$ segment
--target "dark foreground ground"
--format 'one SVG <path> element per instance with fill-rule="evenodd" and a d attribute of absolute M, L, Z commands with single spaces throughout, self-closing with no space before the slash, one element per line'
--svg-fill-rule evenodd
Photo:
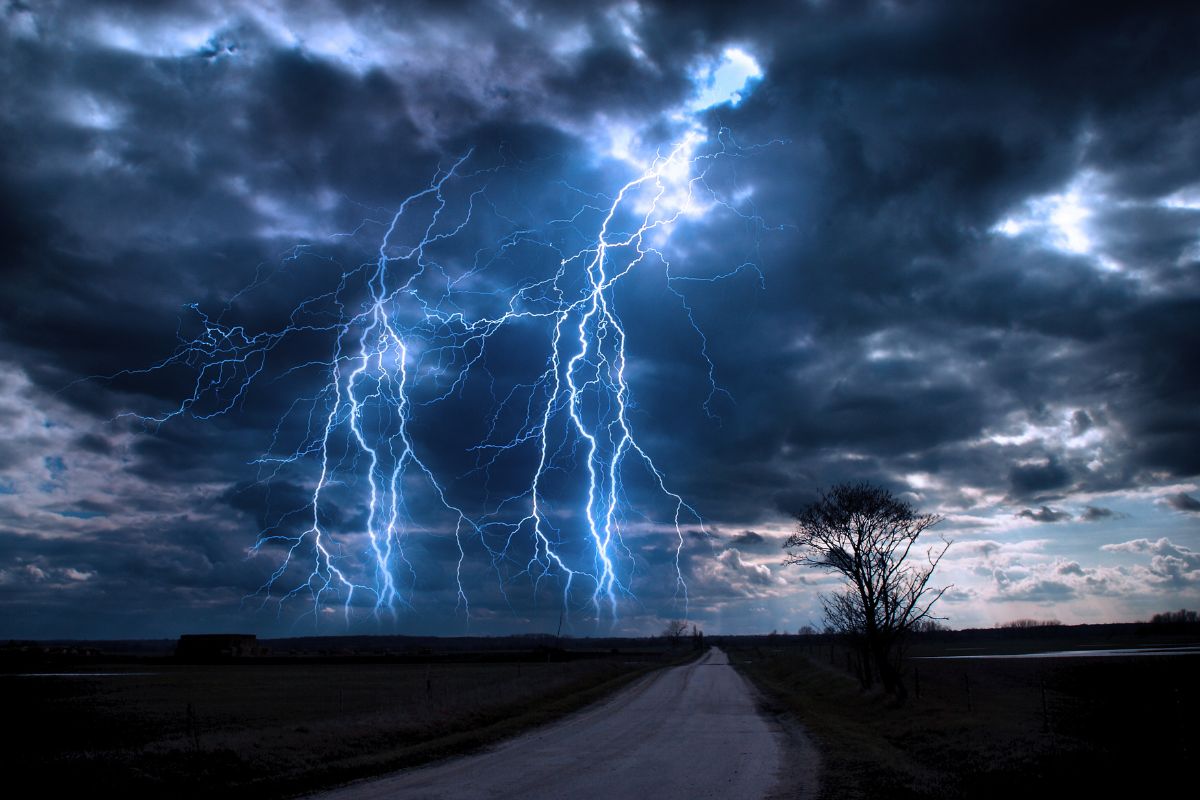
<path fill-rule="evenodd" d="M 901 708 L 877 693 L 864 693 L 846 670 L 846 653 L 835 644 L 817 637 L 763 637 L 722 642 L 732 662 L 761 688 L 776 713 L 790 713 L 804 722 L 823 757 L 822 798 L 1013 798 L 1043 796 L 1178 796 L 1179 787 L 1193 782 L 1189 776 L 1200 748 L 1200 655 L 1159 657 L 908 660 L 909 701 Z M 1072 649 L 1089 644 L 1076 633 L 1060 637 L 1002 638 L 945 635 L 917 642 L 910 655 L 932 655 Z M 1106 647 L 1149 644 L 1143 639 L 1101 639 L 1093 644 Z"/>
<path fill-rule="evenodd" d="M 621 647 L 548 648 L 485 653 L 460 647 L 449 653 L 425 646 L 418 655 L 259 659 L 252 662 L 188 665 L 163 657 L 127 657 L 107 664 L 102 656 L 9 664 L 0 677 L 0 695 L 10 736 L 5 755 L 10 777 L 33 777 L 51 797 L 103 788 L 106 794 L 130 797 L 285 797 L 470 750 L 551 720 L 602 697 L 649 670 L 693 657 L 690 645 L 673 648 L 646 641 Z"/>
<path fill-rule="evenodd" d="M 10 733 L 3 759 L 10 779 L 34 779 L 49 796 L 97 791 L 129 797 L 282 798 L 477 749 L 556 719 L 607 696 L 645 673 L 699 655 L 687 641 L 672 649 L 661 640 L 565 640 L 562 647 L 552 637 L 534 642 L 494 640 L 292 640 L 267 658 L 189 665 L 165 655 L 164 643 L 136 643 L 115 654 L 100 643 L 42 655 L 21 647 L 0 647 L 0 698 Z M 800 739 L 812 738 L 820 752 L 822 798 L 1018 798 L 1024 795 L 1171 796 L 1179 782 L 1189 785 L 1191 765 L 1200 749 L 1200 655 L 1018 659 L 926 659 L 922 657 L 1197 643 L 1195 631 L 1167 637 L 1126 626 L 1081 627 L 1010 634 L 991 631 L 940 633 L 916 640 L 907 663 L 908 702 L 901 707 L 879 694 L 860 691 L 842 646 L 824 637 L 731 637 L 714 640 L 759 688 L 768 711 Z M 817 759 L 801 760 L 790 746 L 782 756 L 794 788 L 811 787 Z"/>

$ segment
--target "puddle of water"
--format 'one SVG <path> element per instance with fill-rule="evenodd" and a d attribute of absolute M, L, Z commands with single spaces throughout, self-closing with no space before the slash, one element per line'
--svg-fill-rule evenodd
<path fill-rule="evenodd" d="M 1193 655 L 1200 654 L 1200 645 L 1185 645 L 1183 646 L 1135 648 L 1119 648 L 1080 650 L 1069 650 L 1013 654 L 980 654 L 913 657 L 921 660 L 966 659 L 1022 659 L 1045 658 L 1098 657 L 1163 656 Z"/>
<path fill-rule="evenodd" d="M 52 672 L 43 672 L 39 673 L 20 673 L 12 677 L 29 678 L 54 677 L 73 678 L 82 677 L 86 678 L 95 677 L 151 676 L 160 674 L 156 672 Z"/>

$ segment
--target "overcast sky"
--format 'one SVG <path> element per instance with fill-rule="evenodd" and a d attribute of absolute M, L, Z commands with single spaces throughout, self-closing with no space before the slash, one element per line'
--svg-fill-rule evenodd
<path fill-rule="evenodd" d="M 870 480 L 947 519 L 932 531 L 954 541 L 934 583 L 953 585 L 939 607 L 955 628 L 1035 616 L 1072 622 L 1131 620 L 1200 602 L 1200 17 L 1186 4 L 976 2 L 595 3 L 585 12 L 517 0 L 488 3 L 155 3 L 6 3 L 3 9 L 0 110 L 0 637 L 160 637 L 187 631 L 489 633 L 555 630 L 566 586 L 526 526 L 555 325 L 544 311 L 587 286 L 586 259 L 622 186 L 652 171 L 656 178 L 622 198 L 608 232 L 618 239 L 651 218 L 640 262 L 614 250 L 609 267 L 629 272 L 605 291 L 623 335 L 629 425 L 664 485 L 638 456 L 622 463 L 616 619 L 584 577 L 567 591 L 566 631 L 653 633 L 685 614 L 710 632 L 787 631 L 820 619 L 816 597 L 831 578 L 781 564 L 791 514 L 832 482 Z M 404 397 L 374 394 L 375 408 L 402 403 L 413 456 L 399 485 L 394 612 L 370 613 L 379 597 L 329 581 L 333 567 L 372 587 L 370 459 L 336 406 L 369 312 L 380 251 L 390 269 L 384 309 L 407 354 L 377 368 L 408 371 Z M 596 572 L 585 522 L 585 456 L 558 406 L 543 492 L 548 525 L 568 567 Z M 362 434 L 382 450 L 398 423 L 374 411 Z M 480 342 L 462 332 L 514 309 L 525 313 Z M 595 390 L 578 413 L 600 420 L 614 407 Z M 317 516 L 327 561 L 315 549 L 311 498 L 326 473 Z M 675 494 L 695 511 L 674 528 Z"/>

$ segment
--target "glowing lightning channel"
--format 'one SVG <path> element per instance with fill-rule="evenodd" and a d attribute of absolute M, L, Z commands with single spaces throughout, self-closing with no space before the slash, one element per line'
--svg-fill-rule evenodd
<path fill-rule="evenodd" d="M 569 218 L 548 224 L 576 234 L 589 215 L 599 219 L 597 233 L 581 248 L 565 253 L 536 230 L 517 226 L 496 246 L 493 258 L 455 275 L 432 252 L 441 244 L 464 234 L 480 208 L 491 206 L 486 187 L 499 168 L 468 169 L 475 153 L 468 151 L 403 202 L 385 223 L 375 259 L 343 272 L 333 290 L 298 303 L 281 329 L 256 334 L 222 321 L 234 301 L 214 320 L 192 305 L 202 330 L 157 364 L 129 375 L 182 367 L 195 372 L 190 394 L 175 408 L 158 416 L 133 415 L 155 427 L 183 414 L 202 420 L 235 411 L 285 340 L 314 339 L 331 343 L 329 359 L 296 363 L 282 370 L 276 381 L 316 369 L 325 379 L 314 395 L 295 399 L 276 427 L 268 453 L 257 460 L 267 486 L 285 469 L 315 460 L 315 478 L 309 499 L 262 531 L 250 553 L 281 546 L 284 557 L 257 593 L 263 605 L 309 595 L 314 615 L 326 609 L 326 595 L 341 596 L 347 620 L 362 594 L 377 613 L 411 605 L 419 574 L 405 548 L 417 526 L 410 496 L 423 485 L 423 498 L 455 522 L 457 604 L 470 617 L 463 571 L 469 547 L 480 543 L 503 586 L 515 576 L 561 581 L 564 610 L 570 607 L 574 587 L 583 585 L 594 614 L 617 616 L 620 595 L 629 593 L 636 556 L 625 541 L 626 517 L 631 511 L 623 483 L 626 461 L 632 455 L 673 510 L 675 593 L 688 602 L 681 561 L 686 523 L 704 524 L 697 510 L 669 488 L 665 476 L 635 437 L 624 327 L 614 304 L 614 287 L 643 264 L 658 262 L 699 339 L 710 388 L 704 411 L 719 391 L 707 341 L 679 284 L 684 281 L 717 281 L 757 267 L 748 262 L 724 274 L 706 278 L 674 275 L 660 247 L 678 221 L 719 206 L 765 229 L 760 217 L 744 215 L 718 196 L 705 179 L 712 162 L 746 154 L 722 128 L 715 151 L 696 155 L 703 138 L 696 130 L 656 157 L 610 199 L 593 197 Z M 469 513 L 422 455 L 412 433 L 415 414 L 463 393 L 472 375 L 487 374 L 485 351 L 502 330 L 539 323 L 549 327 L 548 356 L 535 378 L 496 396 L 486 437 L 473 448 L 477 471 L 487 475 L 500 458 L 529 451 L 527 489 Z M 481 294 L 469 284 L 500 257 L 525 245 L 553 251 L 558 265 L 551 277 L 533 277 L 483 295 L 498 302 L 495 313 L 470 315 L 463 309 Z M 366 474 L 365 536 L 335 532 L 337 496 Z M 556 483 L 581 465 L 585 476 L 580 523 L 557 511 Z M 276 456 L 278 442 L 296 424 L 305 429 L 299 447 Z M 500 436 L 501 419 L 515 407 L 524 417 L 511 436 Z M 449 193 L 459 184 L 470 189 L 462 209 L 454 209 Z M 301 578 L 279 594 L 275 588 L 296 570 Z M 574 523 L 582 529 L 577 539 L 563 533 Z M 289 261 L 310 254 L 297 247 Z"/>

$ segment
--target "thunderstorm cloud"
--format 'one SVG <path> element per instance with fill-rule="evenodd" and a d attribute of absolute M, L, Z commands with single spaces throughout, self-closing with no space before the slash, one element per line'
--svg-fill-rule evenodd
<path fill-rule="evenodd" d="M 1200 602 L 1200 371 L 1200 60 L 1200 18 L 1187 3 L 881 2 L 852 3 L 458 2 L 136 3 L 111 1 L 82 4 L 7 2 L 0 13 L 0 205 L 0 636 L 174 636 L 185 630 L 346 631 L 344 618 L 260 605 L 255 594 L 281 562 L 286 544 L 253 545 L 264 527 L 293 533 L 313 476 L 263 462 L 278 442 L 302 440 L 313 420 L 295 409 L 315 396 L 314 368 L 330 358 L 328 336 L 295 336 L 274 350 L 263 381 L 225 414 L 139 423 L 178 406 L 196 387 L 187 363 L 145 373 L 218 317 L 250 333 L 277 330 L 305 300 L 320 319 L 342 272 L 372 258 L 383 219 L 468 151 L 478 174 L 447 215 L 473 204 L 481 222 L 442 263 L 449 276 L 486 264 L 453 310 L 471 318 L 494 312 L 494 295 L 556 262 L 534 255 L 519 232 L 607 201 L 653 152 L 692 130 L 700 152 L 729 154 L 708 176 L 708 203 L 656 238 L 677 282 L 652 258 L 617 297 L 628 336 L 631 419 L 669 487 L 700 514 L 678 535 L 644 474 L 630 468 L 625 499 L 648 514 L 627 530 L 638 570 L 614 629 L 649 634 L 683 611 L 682 575 L 689 616 L 712 632 L 791 630 L 818 616 L 822 576 L 781 565 L 792 514 L 834 481 L 868 479 L 947 519 L 935 531 L 955 541 L 941 570 L 953 626 L 1032 616 L 1077 621 L 1138 618 Z M 557 597 L 473 557 L 459 571 L 474 616 L 466 618 L 455 588 L 458 548 L 423 488 L 412 485 L 413 604 L 355 630 L 442 633 L 553 630 Z M 416 434 L 431 466 L 484 503 L 521 493 L 525 464 L 500 461 L 479 483 L 477 444 L 495 421 L 496 392 L 524 381 L 537 330 L 517 327 L 498 339 L 474 381 Z M 320 509 L 320 524 L 346 532 L 368 526 L 362 486 L 347 482 Z M 565 222 L 554 229 L 564 249 L 575 234 Z"/>

